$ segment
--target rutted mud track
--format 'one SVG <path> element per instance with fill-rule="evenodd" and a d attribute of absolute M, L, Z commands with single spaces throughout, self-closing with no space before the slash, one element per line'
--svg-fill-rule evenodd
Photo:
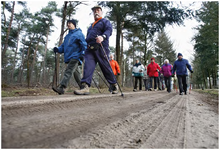
<path fill-rule="evenodd" d="M 2 148 L 143 148 L 218 148 L 218 106 L 207 104 L 204 100 L 204 95 L 193 92 L 189 95 L 180 96 L 175 93 L 168 93 L 164 91 L 159 92 L 147 92 L 125 93 L 124 99 L 120 96 L 102 95 L 99 97 L 95 95 L 82 97 L 66 95 L 52 98 L 52 100 L 45 97 L 19 99 L 19 98 L 11 100 L 7 99 L 3 99 L 2 104 Z M 41 104 L 36 102 L 41 100 Z"/>

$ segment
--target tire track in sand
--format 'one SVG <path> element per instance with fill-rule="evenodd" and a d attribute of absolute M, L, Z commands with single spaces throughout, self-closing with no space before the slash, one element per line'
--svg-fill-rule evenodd
<path fill-rule="evenodd" d="M 184 136 L 185 106 L 185 101 L 184 97 L 179 97 L 178 95 L 164 101 L 158 101 L 158 104 L 149 108 L 142 109 L 135 113 L 131 114 L 125 118 L 119 121 L 114 122 L 105 127 L 101 129 L 98 127 L 92 132 L 90 133 L 69 141 L 63 145 L 66 148 L 164 148 L 162 147 L 171 148 L 183 148 Z"/>

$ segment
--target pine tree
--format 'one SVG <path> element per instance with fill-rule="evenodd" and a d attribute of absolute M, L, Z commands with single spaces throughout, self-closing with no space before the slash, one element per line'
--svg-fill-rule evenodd
<path fill-rule="evenodd" d="M 176 59 L 176 55 L 177 57 L 175 50 L 173 48 L 173 43 L 168 36 L 164 31 L 163 31 L 159 33 L 156 41 L 155 42 L 155 49 L 156 61 L 160 66 L 163 65 L 165 59 L 168 59 L 171 65 L 172 64 L 173 64 Z"/>

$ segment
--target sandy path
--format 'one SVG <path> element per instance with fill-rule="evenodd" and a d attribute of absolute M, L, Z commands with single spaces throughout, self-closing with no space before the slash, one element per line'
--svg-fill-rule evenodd
<path fill-rule="evenodd" d="M 124 93 L 124 98 L 118 95 L 102 95 L 78 96 L 67 95 L 54 97 L 35 97 L 17 98 L 13 99 L 7 98 L 2 100 L 2 148 L 143 148 L 218 148 L 218 107 L 207 103 L 210 98 L 200 94 L 193 92 L 189 95 L 180 96 L 173 92 L 170 94 L 164 91 L 146 92 Z"/>

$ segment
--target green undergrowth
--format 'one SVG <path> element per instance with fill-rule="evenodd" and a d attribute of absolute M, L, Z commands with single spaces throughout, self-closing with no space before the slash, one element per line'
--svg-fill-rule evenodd
<path fill-rule="evenodd" d="M 215 97 L 219 97 L 219 89 L 204 89 L 206 90 L 199 89 L 196 89 L 192 90 L 200 93 L 202 93 L 207 94 Z"/>
<path fill-rule="evenodd" d="M 48 95 L 55 95 L 55 93 L 51 90 L 53 89 L 43 88 L 3 88 L 1 92 L 1 97 L 11 97 L 26 96 L 33 96 Z"/>
<path fill-rule="evenodd" d="M 28 96 L 47 96 L 58 95 L 58 94 L 54 92 L 51 88 L 35 87 L 29 88 L 26 87 L 2 85 L 1 93 L 1 97 L 11 97 Z M 108 88 L 106 87 L 99 89 L 95 87 L 90 87 L 90 94 L 108 94 L 109 92 Z M 69 94 L 69 95 L 73 94 L 74 90 L 78 89 L 75 87 L 69 87 L 65 89 L 65 94 Z M 130 92 L 134 89 L 132 88 L 123 87 L 122 90 L 124 92 Z M 119 93 L 121 92 L 119 91 L 118 91 Z M 100 90 L 100 92 L 98 91 Z"/>

